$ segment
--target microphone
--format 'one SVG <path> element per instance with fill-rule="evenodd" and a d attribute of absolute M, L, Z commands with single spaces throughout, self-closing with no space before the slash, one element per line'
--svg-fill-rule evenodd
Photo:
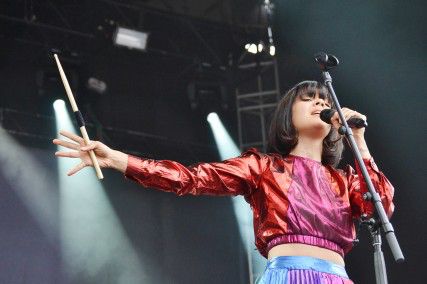
<path fill-rule="evenodd" d="M 323 52 L 318 52 L 320 53 L 315 54 L 315 60 L 319 65 L 322 70 L 326 71 L 338 65 L 339 63 L 339 61 L 337 57 L 331 54 L 327 54 Z"/>
<path fill-rule="evenodd" d="M 347 124 L 348 124 L 350 128 L 363 128 L 368 126 L 367 122 L 364 120 L 358 117 L 352 117 L 347 120 Z M 325 109 L 320 112 L 320 116 L 321 120 L 329 124 L 331 124 L 331 119 L 334 114 L 335 114 L 336 110 L 330 109 Z"/>

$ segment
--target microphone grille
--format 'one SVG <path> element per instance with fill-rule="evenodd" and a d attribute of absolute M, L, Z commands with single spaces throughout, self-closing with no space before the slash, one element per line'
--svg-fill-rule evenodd
<path fill-rule="evenodd" d="M 325 122 L 330 124 L 331 123 L 331 119 L 333 115 L 335 112 L 335 110 L 331 109 L 325 109 L 321 111 L 319 117 L 320 115 L 321 120 Z"/>

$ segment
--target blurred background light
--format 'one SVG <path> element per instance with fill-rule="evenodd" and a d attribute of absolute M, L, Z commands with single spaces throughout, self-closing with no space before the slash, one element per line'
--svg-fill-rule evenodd
<path fill-rule="evenodd" d="M 116 45 L 123 46 L 127 47 L 131 49 L 136 49 L 140 50 L 145 51 L 147 47 L 148 35 L 148 33 L 129 29 L 121 27 L 117 27 L 117 29 L 114 35 L 113 40 Z"/>

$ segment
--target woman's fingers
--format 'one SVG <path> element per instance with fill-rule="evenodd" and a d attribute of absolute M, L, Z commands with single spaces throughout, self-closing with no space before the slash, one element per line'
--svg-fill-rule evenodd
<path fill-rule="evenodd" d="M 65 130 L 61 130 L 60 133 L 61 135 L 66 137 L 80 144 L 80 145 L 84 145 L 84 139 L 81 137 L 75 134 Z"/>
<path fill-rule="evenodd" d="M 94 150 L 98 145 L 98 143 L 96 142 L 91 142 L 91 143 L 87 145 L 80 148 L 83 151 L 87 151 Z"/>
<path fill-rule="evenodd" d="M 345 120 L 347 121 L 350 117 L 353 111 L 347 108 L 342 108 L 342 110 Z M 341 124 L 341 119 L 340 122 Z"/>
<path fill-rule="evenodd" d="M 343 107 L 342 110 L 342 112 L 346 121 L 353 117 L 357 117 L 362 119 L 366 121 L 366 116 L 362 114 L 348 108 Z M 343 124 L 342 123 L 338 113 L 336 111 L 331 119 L 332 124 L 337 128 L 338 127 Z"/>
<path fill-rule="evenodd" d="M 74 158 L 80 158 L 81 162 L 71 169 L 67 174 L 69 176 L 73 175 L 82 169 L 87 166 L 93 166 L 92 162 L 90 159 L 88 151 L 95 150 L 97 151 L 101 158 L 100 162 L 100 166 L 106 163 L 101 160 L 105 158 L 106 154 L 110 149 L 101 143 L 97 141 L 92 141 L 86 146 L 85 140 L 81 137 L 75 134 L 65 130 L 61 130 L 59 133 L 63 136 L 71 140 L 72 141 L 68 141 L 60 139 L 54 139 L 53 142 L 55 144 L 75 151 L 59 151 L 55 152 L 55 156 L 59 157 Z"/>
<path fill-rule="evenodd" d="M 80 163 L 71 169 L 67 174 L 69 176 L 70 176 L 76 173 L 85 167 L 86 167 L 86 164 L 83 162 Z"/>
<path fill-rule="evenodd" d="M 74 143 L 58 139 L 54 139 L 53 142 L 55 144 L 64 147 L 74 150 L 79 150 L 80 146 L 79 144 Z"/>
<path fill-rule="evenodd" d="M 338 129 L 341 126 L 339 117 L 338 112 L 335 112 L 331 119 L 331 122 L 334 128 Z"/>
<path fill-rule="evenodd" d="M 76 158 L 80 158 L 80 156 L 79 152 L 75 151 L 69 152 L 61 151 L 57 151 L 56 153 L 55 151 L 55 156 L 59 157 Z"/>
<path fill-rule="evenodd" d="M 342 108 L 343 113 L 346 120 L 346 121 L 351 118 L 353 117 L 357 117 L 362 119 L 366 121 L 367 117 L 364 115 L 356 111 L 346 108 Z"/>

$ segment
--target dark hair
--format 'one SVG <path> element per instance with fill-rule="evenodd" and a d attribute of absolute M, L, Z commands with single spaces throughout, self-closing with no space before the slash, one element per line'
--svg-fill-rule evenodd
<path fill-rule="evenodd" d="M 330 102 L 332 109 L 336 109 L 326 86 L 316 81 L 303 81 L 291 88 L 280 101 L 273 115 L 269 130 L 268 145 L 268 152 L 275 152 L 287 156 L 298 143 L 298 134 L 292 122 L 292 107 L 296 98 L 304 96 L 313 97 L 319 92 L 319 97 L 326 99 Z M 344 147 L 341 137 L 335 129 L 331 126 L 331 130 L 323 140 L 322 163 L 336 167 L 340 161 Z"/>

